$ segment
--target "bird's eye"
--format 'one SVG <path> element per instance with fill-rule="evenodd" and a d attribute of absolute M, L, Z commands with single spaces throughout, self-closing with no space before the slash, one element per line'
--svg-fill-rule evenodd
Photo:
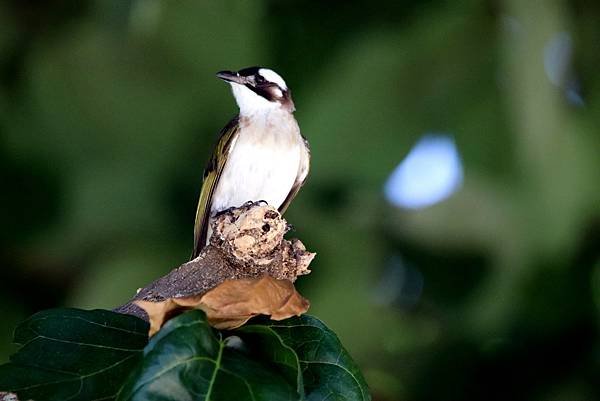
<path fill-rule="evenodd" d="M 255 82 L 259 84 L 264 83 L 266 82 L 263 76 L 257 74 L 255 77 Z"/>

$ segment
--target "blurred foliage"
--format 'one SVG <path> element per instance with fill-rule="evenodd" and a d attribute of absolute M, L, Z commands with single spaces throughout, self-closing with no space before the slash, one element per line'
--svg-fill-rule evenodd
<path fill-rule="evenodd" d="M 191 248 L 193 219 L 204 165 L 218 131 L 237 110 L 227 87 L 213 76 L 216 71 L 260 64 L 280 72 L 293 89 L 299 123 L 311 143 L 313 158 L 310 179 L 286 215 L 309 248 L 318 252 L 311 275 L 299 281 L 302 292 L 312 300 L 311 312 L 333 328 L 362 368 L 378 400 L 441 400 L 480 399 L 587 400 L 600 397 L 597 379 L 600 362 L 599 320 L 600 296 L 600 142 L 598 132 L 600 121 L 600 5 L 594 2 L 501 0 L 340 2 L 302 1 L 121 1 L 10 1 L 0 3 L 0 174 L 2 178 L 0 262 L 1 360 L 7 359 L 9 334 L 18 321 L 40 309 L 61 305 L 108 308 L 124 302 L 139 287 L 187 259 Z M 391 207 L 382 194 L 383 183 L 415 142 L 428 131 L 452 133 L 462 158 L 465 178 L 461 189 L 446 201 L 417 212 Z M 565 39 L 556 51 L 556 37 Z"/>

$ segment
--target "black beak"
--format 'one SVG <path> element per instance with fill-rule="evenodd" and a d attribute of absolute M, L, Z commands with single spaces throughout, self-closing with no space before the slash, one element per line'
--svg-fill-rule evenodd
<path fill-rule="evenodd" d="M 219 78 L 227 82 L 232 82 L 244 85 L 246 82 L 246 78 L 242 76 L 239 75 L 239 73 L 230 71 L 220 71 L 215 75 Z"/>

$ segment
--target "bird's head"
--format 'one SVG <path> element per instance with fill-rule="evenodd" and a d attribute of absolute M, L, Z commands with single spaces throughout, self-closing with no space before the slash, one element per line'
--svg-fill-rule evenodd
<path fill-rule="evenodd" d="M 291 113 L 295 110 L 290 91 L 282 77 L 272 70 L 261 67 L 249 67 L 236 72 L 230 71 L 221 71 L 217 73 L 217 77 L 225 81 L 230 83 L 234 96 L 239 107 L 241 115 L 249 115 L 267 112 L 273 110 L 284 110 Z"/>

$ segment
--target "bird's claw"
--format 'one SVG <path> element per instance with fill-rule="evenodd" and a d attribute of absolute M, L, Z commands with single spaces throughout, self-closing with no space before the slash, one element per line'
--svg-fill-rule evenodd
<path fill-rule="evenodd" d="M 215 213 L 215 217 L 218 217 L 222 215 L 230 213 L 235 209 L 237 209 L 234 207 L 229 207 L 229 208 L 219 211 Z"/>
<path fill-rule="evenodd" d="M 239 207 L 244 207 L 259 206 L 268 205 L 268 202 L 264 200 L 261 200 L 257 201 L 248 201 L 246 202 L 242 205 Z M 214 217 L 218 217 L 222 215 L 230 213 L 234 210 L 238 208 L 235 207 L 229 207 L 229 208 L 219 211 L 214 214 Z"/>
<path fill-rule="evenodd" d="M 258 206 L 268 205 L 268 202 L 264 200 L 260 200 L 256 201 L 247 201 L 243 206 L 243 207 Z"/>

